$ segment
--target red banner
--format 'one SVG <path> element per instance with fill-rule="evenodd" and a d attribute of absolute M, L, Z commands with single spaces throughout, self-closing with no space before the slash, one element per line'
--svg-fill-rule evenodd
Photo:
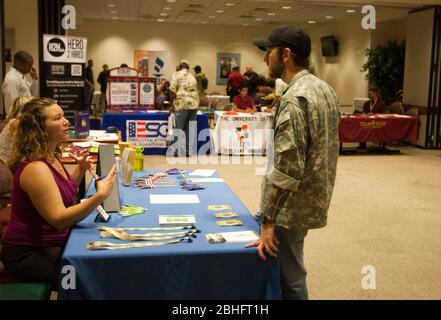
<path fill-rule="evenodd" d="M 387 142 L 410 141 L 417 141 L 419 132 L 419 121 L 417 117 L 414 117 L 402 115 L 382 114 L 361 114 L 357 115 L 342 115 L 339 127 L 339 138 L 341 143 L 348 142 Z"/>

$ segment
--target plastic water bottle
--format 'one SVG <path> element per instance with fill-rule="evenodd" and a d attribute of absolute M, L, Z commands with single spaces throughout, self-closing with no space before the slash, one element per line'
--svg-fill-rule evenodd
<path fill-rule="evenodd" d="M 143 170 L 144 165 L 143 164 L 144 154 L 143 156 L 144 147 L 140 146 L 136 146 L 135 149 L 136 152 L 134 164 L 134 171 L 138 172 Z"/>

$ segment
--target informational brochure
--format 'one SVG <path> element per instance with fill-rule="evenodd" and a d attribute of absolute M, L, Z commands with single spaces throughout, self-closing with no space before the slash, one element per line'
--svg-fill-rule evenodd
<path fill-rule="evenodd" d="M 194 194 L 151 194 L 150 197 L 150 203 L 153 204 L 195 204 L 200 203 L 200 201 L 198 195 Z"/>
<path fill-rule="evenodd" d="M 259 240 L 259 236 L 255 231 L 247 230 L 248 231 L 230 232 L 207 234 L 205 236 L 207 240 L 210 244 L 225 243 L 225 242 L 230 243 L 238 243 L 245 242 L 243 243 Z"/>

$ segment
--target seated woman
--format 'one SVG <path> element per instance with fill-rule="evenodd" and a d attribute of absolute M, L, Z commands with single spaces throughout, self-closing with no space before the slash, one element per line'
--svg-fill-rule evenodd
<path fill-rule="evenodd" d="M 400 114 L 400 115 L 404 113 L 404 110 L 402 102 L 403 94 L 402 90 L 398 90 L 395 95 L 395 98 L 391 105 L 389 109 L 389 113 L 394 114 Z"/>
<path fill-rule="evenodd" d="M 67 136 L 69 122 L 64 117 L 63 110 L 52 100 L 45 98 L 32 99 L 25 105 L 11 155 L 9 165 L 14 173 L 12 197 L 12 209 L 11 220 L 3 236 L 4 243 L 2 253 L 2 257 L 5 268 L 11 275 L 22 281 L 51 283 L 53 288 L 57 288 L 59 273 L 59 261 L 71 227 L 82 220 L 94 210 L 110 195 L 115 179 L 115 168 L 111 169 L 107 177 L 97 182 L 97 190 L 94 195 L 81 203 L 75 204 L 77 189 L 87 170 L 91 171 L 91 164 L 86 157 L 78 158 L 71 156 L 77 160 L 78 165 L 71 175 L 59 160 L 60 153 L 59 144 L 65 140 Z"/>
<path fill-rule="evenodd" d="M 10 112 L 5 120 L 6 124 L 0 134 L 0 160 L 6 163 L 8 161 L 11 150 L 13 139 L 18 127 L 20 117 L 22 113 L 23 108 L 25 104 L 34 98 L 30 96 L 22 96 L 24 97 L 19 97 L 15 100 L 10 109 Z"/>
<path fill-rule="evenodd" d="M 254 101 L 251 96 L 248 95 L 248 87 L 246 86 L 242 86 L 238 95 L 234 96 L 233 99 L 234 111 L 238 112 L 251 113 L 255 113 L 257 110 Z"/>

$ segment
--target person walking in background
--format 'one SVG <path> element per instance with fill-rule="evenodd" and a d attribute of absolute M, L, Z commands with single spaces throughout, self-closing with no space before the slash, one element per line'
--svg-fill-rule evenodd
<path fill-rule="evenodd" d="M 106 109 L 107 105 L 107 101 L 106 97 L 107 91 L 107 83 L 110 72 L 109 68 L 107 64 L 105 64 L 103 65 L 103 69 L 100 73 L 97 79 L 97 82 L 100 84 L 101 100 L 100 104 L 105 106 Z"/>
<path fill-rule="evenodd" d="M 9 111 L 12 105 L 18 97 L 29 96 L 38 96 L 38 75 L 33 65 L 34 61 L 32 55 L 25 51 L 18 51 L 14 56 L 14 60 L 13 65 L 7 73 L 3 82 L 2 89 L 5 105 L 5 114 L 8 115 L 10 111 Z M 28 73 L 31 79 L 27 78 Z"/>
<path fill-rule="evenodd" d="M 261 239 L 249 244 L 245 247 L 257 246 L 257 252 L 261 259 L 266 260 L 266 255 L 280 258 L 281 299 L 308 299 L 308 294 L 303 253 L 304 241 L 309 229 L 321 228 L 327 225 L 327 216 L 335 181 L 339 147 L 338 126 L 340 118 L 339 104 L 335 92 L 327 83 L 308 72 L 311 38 L 301 29 L 288 25 L 283 25 L 274 29 L 267 39 L 254 39 L 254 44 L 259 48 L 266 51 L 264 60 L 268 66 L 271 78 L 280 78 L 287 84 L 287 88 L 275 108 L 273 121 L 274 135 L 274 156 L 269 158 L 268 170 L 262 181 L 261 204 Z"/>
<path fill-rule="evenodd" d="M 90 111 L 92 114 L 91 106 L 94 90 L 94 81 L 93 64 L 93 60 L 91 59 L 87 61 L 87 66 L 85 70 L 85 105 L 86 109 Z"/>
<path fill-rule="evenodd" d="M 208 88 L 208 80 L 205 74 L 201 72 L 201 67 L 198 65 L 197 65 L 193 68 L 195 73 L 195 78 L 197 82 L 197 87 L 199 98 L 200 98 L 206 95 L 206 91 Z"/>
<path fill-rule="evenodd" d="M 175 114 L 176 126 L 177 132 L 185 133 L 185 144 L 182 136 L 175 136 L 175 141 L 169 148 L 170 152 L 175 156 L 183 155 L 188 156 L 197 151 L 195 149 L 197 130 L 197 109 L 199 105 L 199 98 L 197 90 L 197 83 L 195 78 L 189 71 L 189 61 L 183 58 L 179 66 L 179 70 L 172 75 L 170 90 L 176 94 L 170 112 Z"/>
<path fill-rule="evenodd" d="M 244 82 L 247 84 L 248 88 L 248 95 L 250 95 L 254 101 L 256 101 L 257 87 L 259 80 L 259 75 L 253 70 L 252 66 L 248 66 L 246 67 L 246 71 L 244 74 Z"/>
<path fill-rule="evenodd" d="M 239 94 L 240 89 L 244 80 L 244 78 L 240 72 L 239 71 L 239 67 L 235 66 L 237 67 L 233 67 L 232 71 L 229 75 L 228 77 L 226 91 L 228 96 L 229 94 L 230 98 L 230 102 L 233 102 L 233 97 L 238 94 Z"/>

